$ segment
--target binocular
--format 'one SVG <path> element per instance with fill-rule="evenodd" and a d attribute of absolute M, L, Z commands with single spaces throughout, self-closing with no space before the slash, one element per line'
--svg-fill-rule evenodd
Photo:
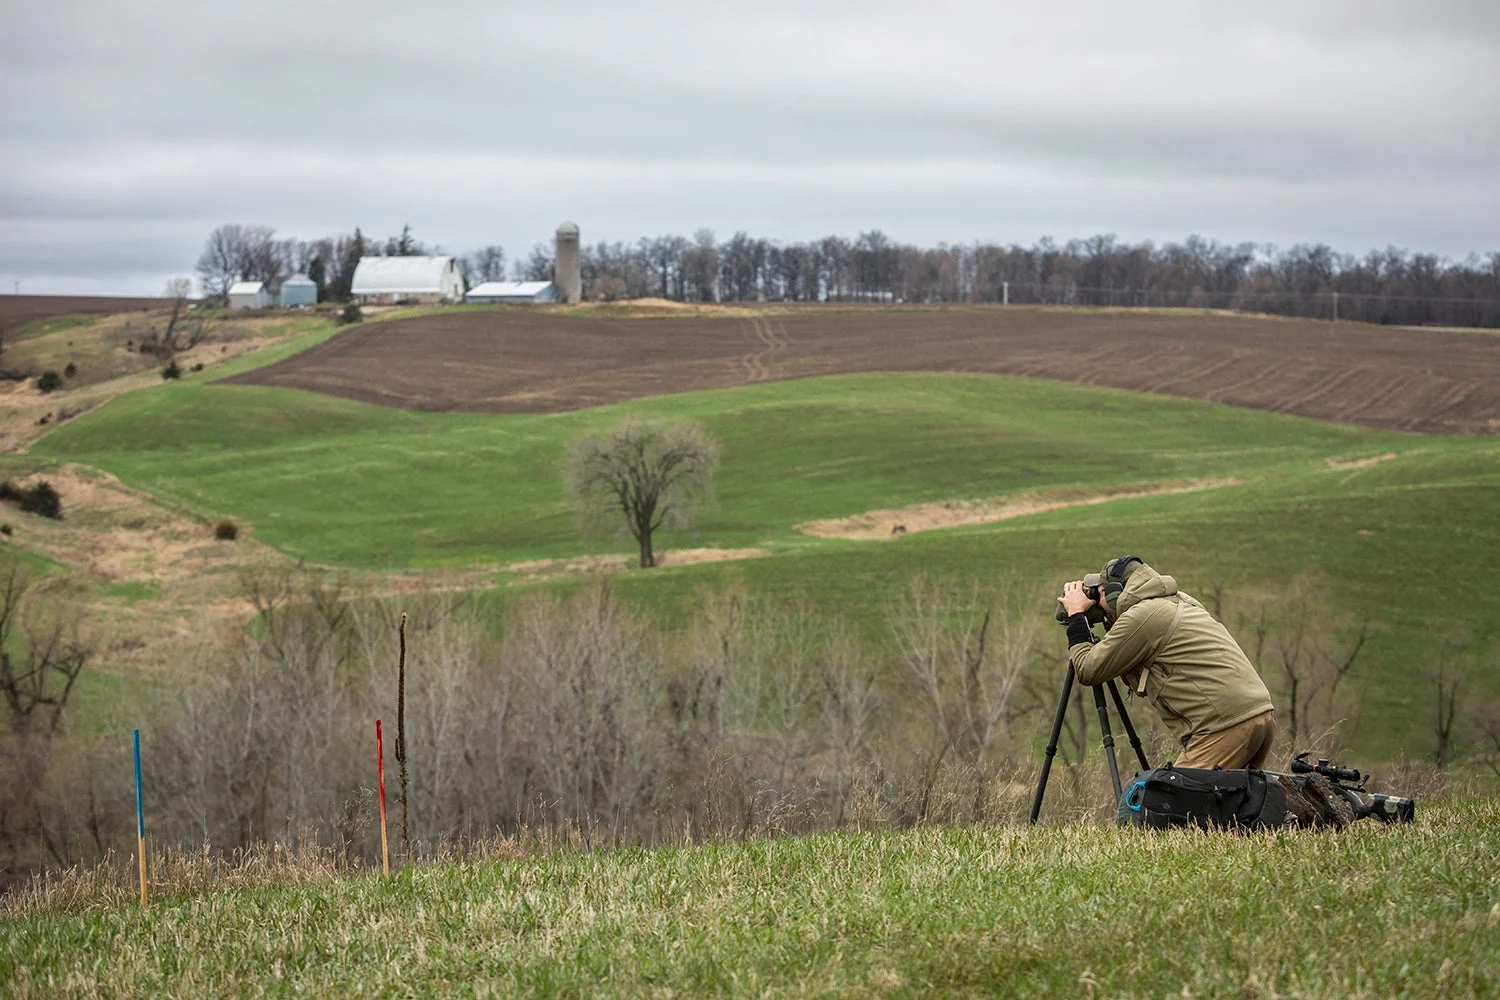
<path fill-rule="evenodd" d="M 1102 579 L 1101 573 L 1089 573 L 1083 579 L 1083 593 L 1091 600 L 1097 602 L 1085 612 L 1088 621 L 1092 624 L 1102 624 L 1105 620 L 1104 609 L 1098 604 Z M 1062 602 L 1060 598 L 1056 603 L 1054 614 L 1055 620 L 1062 624 L 1066 623 L 1069 616 L 1065 610 Z"/>

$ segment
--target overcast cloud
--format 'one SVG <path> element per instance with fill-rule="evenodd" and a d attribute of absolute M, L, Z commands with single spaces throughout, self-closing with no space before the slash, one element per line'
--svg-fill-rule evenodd
<path fill-rule="evenodd" d="M 499 242 L 515 257 L 571 217 L 589 242 L 713 228 L 791 241 L 879 228 L 902 242 L 1020 242 L 1112 232 L 1127 240 L 1177 240 L 1193 232 L 1228 241 L 1324 242 L 1355 253 L 1391 244 L 1458 257 L 1500 248 L 1500 4 L 1423 2 L 883 3 L 423 3 L 401 2 L 212 4 L 186 0 L 9 0 L 0 11 L 0 277 L 30 292 L 158 293 L 167 276 L 190 273 L 205 235 L 220 222 L 261 223 L 306 239 L 354 229 L 384 237 L 410 222 L 418 238 L 457 253 Z"/>

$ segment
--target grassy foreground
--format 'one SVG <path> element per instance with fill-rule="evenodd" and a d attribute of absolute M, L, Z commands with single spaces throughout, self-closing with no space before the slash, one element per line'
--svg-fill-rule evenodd
<path fill-rule="evenodd" d="M 236 890 L 136 907 L 69 913 L 37 913 L 0 922 L 0 978 L 7 996 L 444 995 L 864 996 L 871 995 L 1164 996 L 1493 996 L 1500 987 L 1500 801 L 1463 799 L 1431 806 L 1413 828 L 1389 829 L 1365 822 L 1343 832 L 1259 835 L 1143 834 L 1095 824 L 835 834 L 734 844 L 526 857 L 515 861 L 424 866 L 387 879 L 372 875 L 293 887 Z"/>

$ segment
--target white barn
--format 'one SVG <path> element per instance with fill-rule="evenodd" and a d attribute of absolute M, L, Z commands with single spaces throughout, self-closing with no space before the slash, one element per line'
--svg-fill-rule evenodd
<path fill-rule="evenodd" d="M 553 302 L 558 300 L 558 289 L 552 281 L 492 281 L 483 283 L 470 290 L 465 297 L 467 303 L 528 303 Z"/>
<path fill-rule="evenodd" d="M 453 256 L 394 256 L 390 257 L 361 257 L 352 279 L 351 294 L 360 304 L 373 304 L 457 302 L 463 300 L 463 281 Z"/>
<path fill-rule="evenodd" d="M 241 281 L 233 284 L 230 288 L 228 294 L 229 307 L 233 309 L 264 308 L 272 304 L 273 299 L 264 282 L 258 281 Z"/>

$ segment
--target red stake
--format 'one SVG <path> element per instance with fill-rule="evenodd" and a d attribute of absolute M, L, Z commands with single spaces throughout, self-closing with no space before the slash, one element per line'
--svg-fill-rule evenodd
<path fill-rule="evenodd" d="M 380 821 L 383 867 L 384 874 L 389 876 L 390 870 L 387 832 L 386 811 L 386 799 L 383 760 L 383 746 L 381 728 L 381 719 L 376 719 L 375 724 L 377 747 L 377 765 L 380 807 Z"/>

